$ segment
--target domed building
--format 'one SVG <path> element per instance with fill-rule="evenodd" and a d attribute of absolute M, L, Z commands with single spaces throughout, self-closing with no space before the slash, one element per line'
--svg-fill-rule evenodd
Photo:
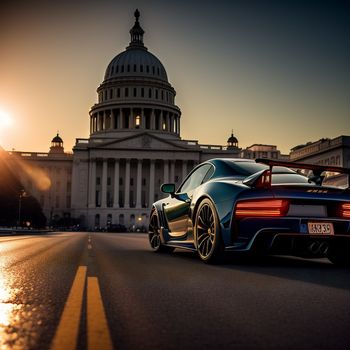
<path fill-rule="evenodd" d="M 181 139 L 180 127 L 181 111 L 175 103 L 176 92 L 169 81 L 167 73 L 161 61 L 146 48 L 143 41 L 144 31 L 139 22 L 140 12 L 135 10 L 135 23 L 130 31 L 131 41 L 124 51 L 114 57 L 108 65 L 102 82 L 97 89 L 98 101 L 90 108 L 90 139 L 77 139 L 73 150 L 72 199 L 72 213 L 74 217 L 79 218 L 82 224 L 88 227 L 105 227 L 112 224 L 121 224 L 131 228 L 147 226 L 149 213 L 152 203 L 163 195 L 159 189 L 162 183 L 172 182 L 178 185 L 192 168 L 204 160 L 216 157 L 239 157 L 239 147 L 230 148 L 213 145 L 200 145 L 197 141 Z"/>

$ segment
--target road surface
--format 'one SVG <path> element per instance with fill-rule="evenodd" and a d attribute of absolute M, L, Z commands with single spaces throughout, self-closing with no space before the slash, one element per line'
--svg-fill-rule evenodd
<path fill-rule="evenodd" d="M 0 237 L 0 349 L 111 349 L 350 349 L 350 269 L 337 268 L 325 259 L 310 260 L 288 257 L 265 257 L 253 261 L 229 258 L 224 265 L 214 266 L 204 264 L 192 252 L 177 250 L 171 254 L 159 254 L 150 252 L 146 234 L 89 233 L 63 232 L 44 235 Z"/>

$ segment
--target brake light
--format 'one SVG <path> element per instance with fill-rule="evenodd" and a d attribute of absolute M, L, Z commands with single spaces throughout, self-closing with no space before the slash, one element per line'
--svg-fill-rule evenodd
<path fill-rule="evenodd" d="M 240 218 L 245 217 L 276 217 L 285 216 L 288 211 L 289 207 L 289 201 L 282 199 L 271 199 L 269 200 L 250 200 L 238 202 L 235 209 L 235 216 Z"/>
<path fill-rule="evenodd" d="M 343 203 L 342 205 L 341 203 L 340 210 L 340 216 L 346 218 L 350 218 L 350 203 Z"/>

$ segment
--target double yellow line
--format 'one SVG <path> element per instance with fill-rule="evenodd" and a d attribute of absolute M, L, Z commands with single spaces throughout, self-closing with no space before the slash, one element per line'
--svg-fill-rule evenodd
<path fill-rule="evenodd" d="M 79 328 L 82 310 L 83 298 L 87 272 L 87 266 L 79 266 L 67 300 L 57 329 L 51 346 L 51 350 L 76 350 L 79 333 Z M 113 349 L 111 338 L 100 292 L 99 283 L 97 277 L 87 277 L 87 349 Z"/>

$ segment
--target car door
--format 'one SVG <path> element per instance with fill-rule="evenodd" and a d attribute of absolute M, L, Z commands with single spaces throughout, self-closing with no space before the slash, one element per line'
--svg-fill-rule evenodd
<path fill-rule="evenodd" d="M 178 237 L 186 236 L 189 224 L 189 212 L 193 195 L 196 188 L 202 184 L 203 180 L 208 172 L 212 167 L 212 165 L 207 163 L 200 166 L 193 171 L 187 178 L 183 183 L 173 198 L 169 197 L 169 201 L 165 203 L 163 208 L 164 212 L 167 222 L 170 236 L 180 238 Z"/>

